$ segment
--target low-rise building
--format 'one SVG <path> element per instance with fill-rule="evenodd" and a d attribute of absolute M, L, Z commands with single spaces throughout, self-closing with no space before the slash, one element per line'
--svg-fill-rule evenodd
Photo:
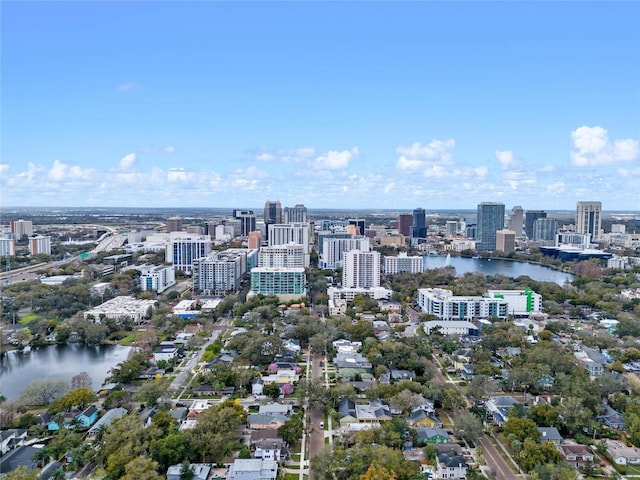
<path fill-rule="evenodd" d="M 128 319 L 136 323 L 140 323 L 149 316 L 156 306 L 156 301 L 152 300 L 148 300 L 136 299 L 130 296 L 118 296 L 99 305 L 83 313 L 85 319 L 91 319 L 95 323 L 100 324 L 103 318 L 119 320 Z"/>
<path fill-rule="evenodd" d="M 277 477 L 278 469 L 278 465 L 276 461 L 269 459 L 270 460 L 264 459 L 236 459 L 229 470 L 228 480 L 275 480 Z"/>

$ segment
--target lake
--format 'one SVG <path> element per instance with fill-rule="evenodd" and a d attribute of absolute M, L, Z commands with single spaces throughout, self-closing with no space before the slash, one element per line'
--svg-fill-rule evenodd
<path fill-rule="evenodd" d="M 0 393 L 8 398 L 15 398 L 19 396 L 22 389 L 35 379 L 44 378 L 63 378 L 70 383 L 73 376 L 84 371 L 88 373 L 92 380 L 92 385 L 94 389 L 102 385 L 110 369 L 128 358 L 131 347 L 127 347 L 115 345 L 105 345 L 91 346 L 75 344 L 55 345 L 34 348 L 30 354 L 23 354 L 15 351 L 9 352 L 0 359 Z"/>
<path fill-rule="evenodd" d="M 567 281 L 571 282 L 575 277 L 571 274 L 559 271 L 545 266 L 521 262 L 499 259 L 456 257 L 434 256 L 424 256 L 424 270 L 431 269 L 442 268 L 447 265 L 447 261 L 450 266 L 455 268 L 456 276 L 462 276 L 466 273 L 478 272 L 487 275 L 502 275 L 515 278 L 522 276 L 527 276 L 534 280 L 539 281 L 554 282 L 562 286 Z"/>

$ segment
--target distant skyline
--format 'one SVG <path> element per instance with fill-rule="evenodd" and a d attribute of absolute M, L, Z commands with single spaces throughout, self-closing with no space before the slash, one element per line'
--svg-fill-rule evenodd
<path fill-rule="evenodd" d="M 267 200 L 279 199 L 283 207 L 303 203 L 309 208 L 460 209 L 474 209 L 479 202 L 504 202 L 507 211 L 517 204 L 525 209 L 574 210 L 577 201 L 602 201 L 604 211 L 640 210 L 640 2 L 102 2 L 5 2 L 1 4 L 1 47 L 0 202 L 1 206 L 122 207 L 260 207 Z"/>

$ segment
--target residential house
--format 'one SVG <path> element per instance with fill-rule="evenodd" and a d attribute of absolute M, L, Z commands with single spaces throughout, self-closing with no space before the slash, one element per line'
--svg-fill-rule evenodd
<path fill-rule="evenodd" d="M 206 384 L 202 384 L 192 388 L 192 391 L 194 395 L 203 396 L 212 396 L 216 394 L 216 393 L 215 389 L 211 386 Z"/>
<path fill-rule="evenodd" d="M 227 480 L 273 480 L 277 479 L 278 465 L 276 461 L 264 459 L 236 459 L 229 469 Z"/>
<path fill-rule="evenodd" d="M 440 418 L 435 415 L 435 409 L 433 403 L 429 402 L 412 410 L 412 412 L 407 416 L 406 420 L 408 424 L 414 427 L 433 428 L 441 428 L 443 424 Z"/>
<path fill-rule="evenodd" d="M 348 398 L 344 398 L 339 402 L 338 407 L 338 411 L 340 415 L 340 426 L 343 427 L 353 423 L 357 423 L 356 405 L 354 401 Z"/>
<path fill-rule="evenodd" d="M 95 405 L 91 405 L 85 409 L 85 410 L 75 417 L 80 427 L 84 429 L 90 427 L 97 419 L 98 411 Z"/>
<path fill-rule="evenodd" d="M 194 464 L 190 464 L 190 468 L 194 475 L 193 478 L 195 480 L 207 480 L 209 476 L 211 469 L 211 464 L 192 463 Z M 182 464 L 178 464 L 169 466 L 167 473 L 167 480 L 179 480 L 182 478 L 181 473 L 182 468 Z"/>
<path fill-rule="evenodd" d="M 439 452 L 436 456 L 436 469 L 434 478 L 438 479 L 459 480 L 467 478 L 467 465 L 461 455 L 453 452 Z"/>
<path fill-rule="evenodd" d="M 640 448 L 628 446 L 617 440 L 605 439 L 605 445 L 608 453 L 612 457 L 616 464 L 622 465 L 635 464 L 640 464 Z"/>
<path fill-rule="evenodd" d="M 451 440 L 447 431 L 441 428 L 436 427 L 434 428 L 429 427 L 427 428 L 416 428 L 417 440 L 419 444 L 437 444 L 450 443 Z"/>
<path fill-rule="evenodd" d="M 562 444 L 557 447 L 565 461 L 567 462 L 576 469 L 583 467 L 586 462 L 594 462 L 594 454 L 588 446 L 575 444 Z"/>
<path fill-rule="evenodd" d="M 107 427 L 114 421 L 120 418 L 129 412 L 122 407 L 118 407 L 109 410 L 92 425 L 88 432 L 90 435 L 96 433 L 102 429 Z"/>
<path fill-rule="evenodd" d="M 538 427 L 538 431 L 540 432 L 540 442 L 543 443 L 546 441 L 550 441 L 557 446 L 561 444 L 564 440 L 557 429 L 558 428 L 552 427 Z"/>
<path fill-rule="evenodd" d="M 381 400 L 375 400 L 368 404 L 360 405 L 356 405 L 356 415 L 358 423 L 367 423 L 378 424 L 383 421 L 388 421 L 392 419 L 391 413 L 388 405 Z"/>
<path fill-rule="evenodd" d="M 168 346 L 161 346 L 154 350 L 153 355 L 154 360 L 156 363 L 162 360 L 170 362 L 178 356 L 179 351 L 178 347 L 166 345 Z"/>
<path fill-rule="evenodd" d="M 253 430 L 262 429 L 276 429 L 283 425 L 289 418 L 284 415 L 274 414 L 276 415 L 259 414 L 251 414 L 247 415 L 247 427 Z"/>
<path fill-rule="evenodd" d="M 390 375 L 393 382 L 406 381 L 406 380 L 413 381 L 415 380 L 416 376 L 415 372 L 410 370 L 390 369 Z"/>
<path fill-rule="evenodd" d="M 618 412 L 607 404 L 602 404 L 602 413 L 595 418 L 605 425 L 613 429 L 620 430 L 626 430 L 625 423 L 623 415 Z"/>
<path fill-rule="evenodd" d="M 508 419 L 508 412 L 510 408 L 521 402 L 510 396 L 493 396 L 487 401 L 485 405 L 489 414 L 490 414 L 497 425 L 502 426 Z"/>
<path fill-rule="evenodd" d="M 263 439 L 252 442 L 253 458 L 260 458 L 268 460 L 282 461 L 286 458 L 287 452 L 285 441 L 280 438 L 276 439 Z"/>
<path fill-rule="evenodd" d="M 41 480 L 48 480 L 53 477 L 54 473 L 59 470 L 62 471 L 64 465 L 56 460 L 53 460 L 44 466 L 38 475 Z"/>
<path fill-rule="evenodd" d="M 293 413 L 293 405 L 289 404 L 283 404 L 272 402 L 259 406 L 258 414 L 271 415 L 282 415 L 288 417 Z"/>
<path fill-rule="evenodd" d="M 596 361 L 591 358 L 586 351 L 582 350 L 573 353 L 574 355 L 580 365 L 581 365 L 586 369 L 590 376 L 602 376 L 604 372 L 604 365 L 600 361 Z"/>
<path fill-rule="evenodd" d="M 34 470 L 38 466 L 38 462 L 32 458 L 41 450 L 35 447 L 22 445 L 9 451 L 9 452 L 0 457 L 0 478 L 12 471 L 21 466 L 25 466 L 30 471 Z"/>
<path fill-rule="evenodd" d="M 250 442 L 253 443 L 257 442 L 261 440 L 276 440 L 281 438 L 276 429 L 264 429 L 258 430 L 251 431 Z"/>
<path fill-rule="evenodd" d="M 27 438 L 28 432 L 26 429 L 10 429 L 6 430 L 0 431 L 0 455 L 5 455 L 8 451 L 18 447 L 24 444 L 24 440 Z"/>

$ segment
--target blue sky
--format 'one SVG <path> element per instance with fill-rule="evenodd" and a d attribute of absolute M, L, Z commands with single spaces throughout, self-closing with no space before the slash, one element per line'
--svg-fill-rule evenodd
<path fill-rule="evenodd" d="M 474 208 L 480 201 L 498 201 L 531 209 L 573 209 L 577 200 L 601 200 L 605 210 L 640 210 L 640 2 L 254 2 L 28 2 L 2 1 L 0 201 L 5 206 L 261 207 L 266 199 L 280 199 L 283 205 L 302 203 L 312 208 Z"/>

